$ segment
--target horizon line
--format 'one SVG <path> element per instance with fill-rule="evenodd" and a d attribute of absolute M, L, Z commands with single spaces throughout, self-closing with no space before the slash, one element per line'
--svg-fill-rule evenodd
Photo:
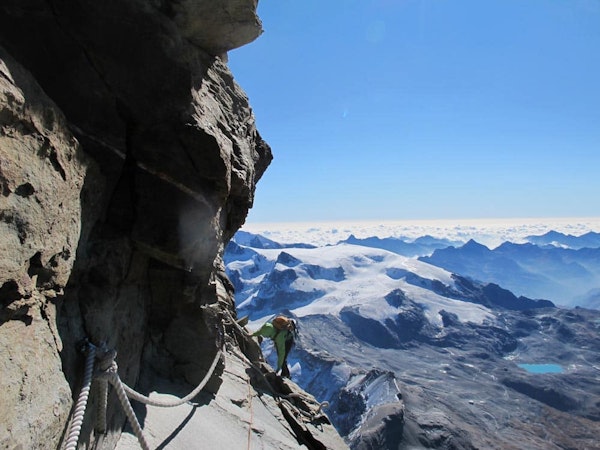
<path fill-rule="evenodd" d="M 545 216 L 543 217 L 504 217 L 460 218 L 440 218 L 418 219 L 325 219 L 311 220 L 289 221 L 249 221 L 244 223 L 241 227 L 248 225 L 277 225 L 292 224 L 299 225 L 332 224 L 365 223 L 379 224 L 386 223 L 404 223 L 409 222 L 413 223 L 456 222 L 506 222 L 523 221 L 527 222 L 536 221 L 600 221 L 600 216 Z"/>

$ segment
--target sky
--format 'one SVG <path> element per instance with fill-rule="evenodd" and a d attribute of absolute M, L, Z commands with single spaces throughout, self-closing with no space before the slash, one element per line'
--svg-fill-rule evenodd
<path fill-rule="evenodd" d="M 463 219 L 527 217 L 599 217 L 600 199 L 600 0 L 259 0 L 258 13 L 265 31 L 256 41 L 229 53 L 229 65 L 239 85 L 246 91 L 255 114 L 258 130 L 271 147 L 275 158 L 259 183 L 247 223 L 378 220 Z"/>

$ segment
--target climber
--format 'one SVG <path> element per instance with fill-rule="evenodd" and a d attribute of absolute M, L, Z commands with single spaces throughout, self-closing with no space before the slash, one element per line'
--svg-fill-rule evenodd
<path fill-rule="evenodd" d="M 281 371 L 281 377 L 291 378 L 287 362 L 287 357 L 294 343 L 294 340 L 297 335 L 296 321 L 281 315 L 275 317 L 272 321 L 266 323 L 258 330 L 251 335 L 258 336 L 261 343 L 263 337 L 267 337 L 273 340 L 278 356 L 276 372 Z"/>

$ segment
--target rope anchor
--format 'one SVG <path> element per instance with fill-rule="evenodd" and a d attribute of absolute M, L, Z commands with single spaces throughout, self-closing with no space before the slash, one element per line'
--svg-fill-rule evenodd
<path fill-rule="evenodd" d="M 76 450 L 89 397 L 92 380 L 96 381 L 99 398 L 95 431 L 103 434 L 106 430 L 106 414 L 108 391 L 108 382 L 112 385 L 123 408 L 127 418 L 143 450 L 151 450 L 143 435 L 142 429 L 136 417 L 128 397 L 147 405 L 161 407 L 173 407 L 183 405 L 200 393 L 211 377 L 222 355 L 222 350 L 218 351 L 206 375 L 197 387 L 189 394 L 183 398 L 171 401 L 160 401 L 151 399 L 139 393 L 123 383 L 118 374 L 118 367 L 115 359 L 117 354 L 115 350 L 110 350 L 104 345 L 98 347 L 85 339 L 80 349 L 86 355 L 84 375 L 82 387 L 75 406 L 64 450 Z M 94 365 L 96 361 L 96 370 L 94 373 Z"/>

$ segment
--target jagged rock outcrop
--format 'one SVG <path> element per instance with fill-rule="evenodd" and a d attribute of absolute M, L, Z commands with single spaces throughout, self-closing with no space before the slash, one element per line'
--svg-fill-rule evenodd
<path fill-rule="evenodd" d="M 272 159 L 269 146 L 260 138 L 246 96 L 236 84 L 226 64 L 226 51 L 254 40 L 262 32 L 254 0 L 201 1 L 139 0 L 65 2 L 60 0 L 6 0 L 0 6 L 0 285 L 0 343 L 8 356 L 2 359 L 2 401 L 0 405 L 0 445 L 4 448 L 56 448 L 63 439 L 72 401 L 81 383 L 83 359 L 77 348 L 83 338 L 116 349 L 120 377 L 131 386 L 147 373 L 195 384 L 202 379 L 219 348 L 236 344 L 224 317 L 235 314 L 232 287 L 224 273 L 223 248 L 243 222 L 252 203 L 255 186 Z M 93 435 L 91 419 L 84 422 L 81 441 L 84 447 L 113 448 L 125 420 L 114 396 L 109 397 L 107 434 Z M 215 394 L 219 388 L 222 364 L 207 390 Z"/>

